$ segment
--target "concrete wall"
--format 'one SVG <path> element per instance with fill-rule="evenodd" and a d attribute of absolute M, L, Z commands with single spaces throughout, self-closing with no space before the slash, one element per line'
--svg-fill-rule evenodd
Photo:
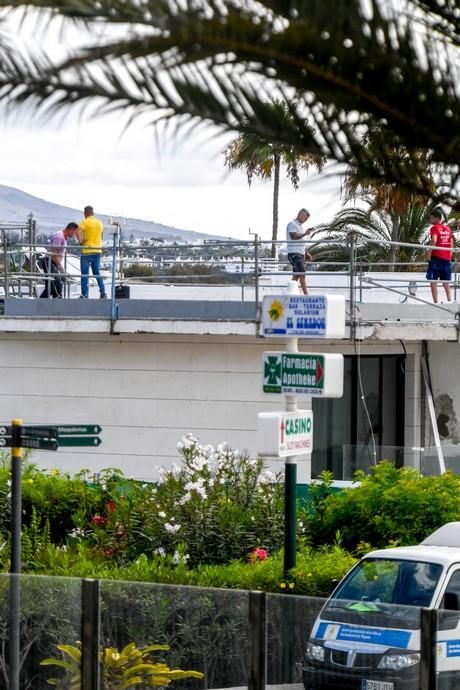
<path fill-rule="evenodd" d="M 203 443 L 217 444 L 226 441 L 234 448 L 257 454 L 257 412 L 285 409 L 284 396 L 267 396 L 262 393 L 262 354 L 264 350 L 286 350 L 286 345 L 279 341 L 246 336 L 201 336 L 140 334 L 117 336 L 75 333 L 44 334 L 30 333 L 0 333 L 0 423 L 9 423 L 12 418 L 20 417 L 27 424 L 101 424 L 103 445 L 95 449 L 62 449 L 56 452 L 35 452 L 33 459 L 39 466 L 60 468 L 73 472 L 86 468 L 97 470 L 107 467 L 120 467 L 127 476 L 150 479 L 157 477 L 157 466 L 169 466 L 178 459 L 176 444 L 184 434 L 191 432 Z M 353 346 L 346 342 L 320 344 L 302 341 L 299 348 L 303 351 L 327 351 L 355 354 Z M 361 354 L 399 354 L 402 350 L 400 342 L 376 343 L 361 344 Z M 299 464 L 299 481 L 306 481 L 309 467 L 304 458 Z M 416 394 L 413 382 L 406 392 L 406 407 Z M 407 345 L 409 356 L 418 354 L 418 344 Z M 283 469 L 283 462 L 277 462 L 274 469 Z M 412 428 L 418 421 L 414 418 L 407 425 Z M 457 392 L 460 399 L 460 381 Z"/>
<path fill-rule="evenodd" d="M 429 344 L 428 350 L 430 375 L 436 414 L 438 431 L 445 456 L 447 467 L 460 472 L 460 344 L 452 342 L 438 342 Z M 433 435 L 430 431 L 430 426 L 427 422 L 427 434 L 425 440 L 426 445 L 433 445 Z"/>

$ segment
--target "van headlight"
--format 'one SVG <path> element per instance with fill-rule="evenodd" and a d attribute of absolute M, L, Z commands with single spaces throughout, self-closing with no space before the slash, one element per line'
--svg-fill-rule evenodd
<path fill-rule="evenodd" d="M 308 641 L 306 652 L 306 658 L 309 660 L 319 662 L 324 662 L 325 653 L 325 649 L 321 646 Z"/>
<path fill-rule="evenodd" d="M 419 663 L 420 659 L 420 653 L 409 653 L 407 654 L 388 654 L 383 656 L 380 662 L 379 667 L 381 669 L 397 670 L 401 670 L 412 666 Z"/>

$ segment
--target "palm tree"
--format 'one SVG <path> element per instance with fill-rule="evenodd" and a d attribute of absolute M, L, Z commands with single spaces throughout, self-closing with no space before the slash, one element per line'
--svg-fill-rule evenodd
<path fill-rule="evenodd" d="M 225 164 L 230 170 L 242 169 L 246 171 L 249 187 L 254 176 L 264 179 L 273 179 L 272 247 L 271 252 L 272 257 L 277 257 L 278 217 L 280 174 L 282 163 L 286 168 L 287 176 L 294 188 L 298 189 L 301 169 L 308 171 L 313 164 L 320 172 L 325 162 L 324 157 L 319 154 L 298 153 L 293 145 L 284 145 L 267 139 L 255 134 L 245 133 L 240 135 L 229 144 L 225 151 Z M 269 105 L 280 119 L 285 117 L 285 127 L 290 125 L 291 116 L 287 104 L 280 101 L 275 101 Z"/>
<path fill-rule="evenodd" d="M 419 209 L 436 196 L 436 183 L 434 179 L 435 172 L 431 159 L 431 153 L 426 151 L 410 151 L 403 145 L 396 146 L 386 140 L 386 132 L 381 128 L 373 128 L 367 132 L 363 139 L 364 149 L 376 158 L 376 164 L 380 165 L 381 171 L 380 177 L 370 176 L 364 172 L 355 163 L 347 167 L 344 177 L 345 201 L 363 198 L 369 201 L 371 205 L 371 210 L 376 209 L 384 212 L 391 222 L 390 240 L 397 243 L 404 229 L 402 224 L 407 223 L 407 214 L 414 217 L 414 209 Z M 392 182 L 389 172 L 396 162 L 403 170 L 406 161 L 418 161 L 418 171 L 419 189 L 426 189 L 426 193 L 410 190 L 406 186 Z M 397 244 L 393 244 L 390 248 L 388 259 L 388 270 L 393 272 L 398 250 Z"/>
<path fill-rule="evenodd" d="M 1 0 L 0 5 L 28 12 L 33 7 L 63 25 L 83 22 L 87 44 L 79 48 L 71 41 L 71 50 L 63 60 L 33 52 L 22 54 L 13 49 L 0 68 L 0 97 L 12 104 L 25 101 L 53 112 L 81 102 L 99 113 L 116 108 L 128 118 L 148 114 L 153 122 L 176 119 L 182 122 L 211 122 L 228 131 L 256 135 L 284 146 L 294 146 L 299 153 L 319 154 L 345 165 L 351 161 L 366 175 L 399 184 L 416 193 L 430 193 L 419 174 L 419 161 L 412 151 L 430 151 L 434 163 L 442 167 L 449 189 L 454 190 L 459 178 L 460 154 L 460 95 L 457 68 L 460 50 L 460 20 L 456 0 L 406 0 L 402 3 L 389 3 L 385 0 L 335 0 L 333 6 L 323 0 L 288 2 L 281 0 L 253 0 L 242 4 L 240 0 L 98 0 Z M 362 135 L 371 128 L 384 126 L 388 144 L 405 146 L 410 154 L 404 162 L 396 161 L 383 173 L 379 161 L 362 143 Z M 283 120 L 269 105 L 274 96 L 290 104 L 291 123 L 283 128 Z M 25 50 L 32 51 L 36 41 L 27 41 Z"/>
<path fill-rule="evenodd" d="M 368 266 L 368 271 L 378 264 L 387 263 L 417 264 L 426 260 L 426 250 L 415 247 L 396 247 L 396 255 L 392 254 L 393 245 L 389 244 L 393 236 L 393 217 L 384 209 L 375 207 L 372 199 L 368 199 L 365 208 L 345 208 L 338 212 L 330 223 L 317 227 L 314 237 L 318 237 L 318 243 L 311 248 L 317 261 L 348 263 L 350 256 L 350 237 L 353 233 L 356 242 L 357 262 Z M 405 212 L 399 215 L 399 241 L 404 243 L 422 245 L 429 241 L 429 218 L 435 204 L 430 203 L 423 205 L 416 203 L 408 206 Z M 406 266 L 400 266 L 398 270 L 412 270 Z"/>

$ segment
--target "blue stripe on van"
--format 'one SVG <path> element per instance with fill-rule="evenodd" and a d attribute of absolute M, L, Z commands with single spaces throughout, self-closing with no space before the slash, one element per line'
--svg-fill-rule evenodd
<path fill-rule="evenodd" d="M 446 640 L 446 656 L 449 657 L 456 657 L 460 656 L 460 640 L 456 639 L 458 640 Z"/>
<path fill-rule="evenodd" d="M 332 637 L 328 634 L 327 638 L 344 641 L 360 642 L 402 648 L 408 648 L 411 635 L 411 631 L 406 631 L 393 629 L 373 628 L 321 622 L 318 628 L 316 637 L 320 639 L 326 639 L 327 629 L 331 626 L 338 627 L 336 634 Z"/>

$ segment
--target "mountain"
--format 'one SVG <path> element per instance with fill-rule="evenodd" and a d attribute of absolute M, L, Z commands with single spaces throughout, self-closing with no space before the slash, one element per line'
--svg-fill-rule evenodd
<path fill-rule="evenodd" d="M 50 234 L 62 228 L 69 222 L 80 222 L 83 216 L 82 210 L 74 209 L 50 202 L 39 198 L 12 187 L 0 185 L 0 228 L 2 223 L 26 225 L 28 217 L 31 213 L 37 224 L 37 234 Z M 126 240 L 133 236 L 138 239 L 154 237 L 172 241 L 184 241 L 192 243 L 205 239 L 222 239 L 222 237 L 173 227 L 150 221 L 133 218 L 123 218 L 123 233 Z M 105 223 L 106 232 L 110 227 L 112 215 L 97 211 L 96 215 Z"/>

